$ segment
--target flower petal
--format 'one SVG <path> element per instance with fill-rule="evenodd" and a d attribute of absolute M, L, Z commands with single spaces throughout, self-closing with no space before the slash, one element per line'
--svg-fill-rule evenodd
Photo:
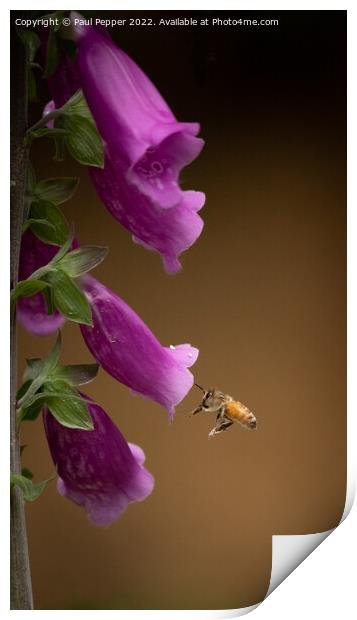
<path fill-rule="evenodd" d="M 52 457 L 59 475 L 58 486 L 59 493 L 79 505 L 84 507 L 90 520 L 97 525 L 104 526 L 109 525 L 122 514 L 130 502 L 143 500 L 152 492 L 154 484 L 153 476 L 142 466 L 145 457 L 139 447 L 135 445 L 136 455 L 132 452 L 132 444 L 128 444 L 122 434 L 103 409 L 83 394 L 87 400 L 89 411 L 95 428 L 90 431 L 67 428 L 58 423 L 47 409 L 44 413 L 44 425 Z"/>
<path fill-rule="evenodd" d="M 175 273 L 181 268 L 179 256 L 197 240 L 203 228 L 203 221 L 197 213 L 204 203 L 205 197 L 202 192 L 179 189 L 178 178 L 180 170 L 197 156 L 204 142 L 195 137 L 200 128 L 198 123 L 179 123 L 160 94 L 140 68 L 123 52 L 116 47 L 106 32 L 102 33 L 76 22 L 75 29 L 79 45 L 78 64 L 72 63 L 68 57 L 62 55 L 57 71 L 49 79 L 49 87 L 57 107 L 63 105 L 77 89 L 83 88 L 100 132 L 105 140 L 105 170 L 90 168 L 90 174 L 99 196 L 110 213 L 132 234 L 133 240 L 145 247 L 160 252 L 167 273 Z M 72 14 L 72 19 L 83 19 L 77 14 Z M 155 175 L 148 178 L 148 172 Z"/>
<path fill-rule="evenodd" d="M 44 336 L 49 335 L 60 329 L 66 319 L 61 314 L 56 311 L 50 315 L 47 312 L 46 302 L 40 292 L 32 296 L 20 298 L 17 303 L 17 317 L 20 324 L 29 332 L 39 336 Z"/>
<path fill-rule="evenodd" d="M 203 229 L 203 221 L 197 212 L 203 205 L 206 196 L 201 192 L 189 191 L 182 192 L 182 201 L 176 206 L 169 209 L 163 209 L 158 207 L 135 187 L 128 182 L 120 165 L 107 156 L 104 169 L 91 169 L 90 173 L 98 194 L 109 211 L 125 228 L 131 232 L 136 242 L 147 248 L 158 251 L 162 256 L 166 271 L 173 273 L 180 269 L 180 263 L 178 257 L 196 241 Z"/>
<path fill-rule="evenodd" d="M 142 194 L 155 201 L 156 206 L 163 208 L 170 208 L 178 204 L 182 198 L 182 192 L 177 184 L 180 170 L 198 156 L 204 144 L 203 140 L 193 137 L 199 132 L 199 123 L 179 123 L 156 88 L 142 70 L 106 36 L 94 28 L 74 23 L 80 16 L 72 16 L 75 37 L 78 45 L 77 63 L 82 87 L 87 101 L 100 132 L 107 146 L 108 152 L 121 166 L 129 181 L 135 184 Z"/>
<path fill-rule="evenodd" d="M 204 144 L 203 140 L 182 132 L 179 133 L 175 133 L 166 138 L 156 147 L 152 147 L 148 148 L 142 158 L 129 171 L 127 176 L 128 180 L 136 186 L 141 192 L 147 196 L 156 204 L 163 208 L 170 208 L 180 203 L 185 193 L 179 188 L 178 179 L 181 168 L 188 164 L 196 158 L 202 149 Z"/>
<path fill-rule="evenodd" d="M 170 345 L 170 347 L 166 348 L 175 360 L 179 363 L 187 367 L 188 368 L 192 366 L 197 360 L 199 354 L 199 350 L 197 348 L 193 347 L 189 344 L 182 344 L 180 345 Z"/>
<path fill-rule="evenodd" d="M 54 111 L 56 108 L 55 102 L 52 100 L 50 100 L 45 106 L 43 110 L 42 115 L 44 117 Z M 46 123 L 46 126 L 49 128 L 54 128 L 54 120 L 52 119 Z"/>
<path fill-rule="evenodd" d="M 176 406 L 186 395 L 193 385 L 193 375 L 187 368 L 191 363 L 190 352 L 197 357 L 198 351 L 192 348 L 188 349 L 186 344 L 182 350 L 178 346 L 178 354 L 174 354 L 169 348 L 163 347 L 150 330 L 135 312 L 120 298 L 91 276 L 86 276 L 82 281 L 82 286 L 91 305 L 93 322 L 93 327 L 81 325 L 82 334 L 91 353 L 102 367 L 117 380 L 136 392 L 161 404 L 168 410 L 171 419 L 174 415 Z"/>
<path fill-rule="evenodd" d="M 145 461 L 145 454 L 141 447 L 135 444 L 129 442 L 128 444 L 133 456 L 139 465 L 142 465 Z"/>

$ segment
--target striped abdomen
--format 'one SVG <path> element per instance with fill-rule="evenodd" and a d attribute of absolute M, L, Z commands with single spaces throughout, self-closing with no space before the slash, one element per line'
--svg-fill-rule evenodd
<path fill-rule="evenodd" d="M 225 414 L 228 418 L 234 422 L 238 422 L 244 425 L 250 425 L 253 415 L 251 411 L 244 405 L 238 401 L 231 401 L 226 404 L 225 409 Z"/>

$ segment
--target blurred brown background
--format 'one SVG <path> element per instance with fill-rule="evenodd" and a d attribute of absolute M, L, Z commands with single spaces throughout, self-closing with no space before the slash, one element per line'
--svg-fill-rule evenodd
<path fill-rule="evenodd" d="M 39 176 L 77 175 L 82 178 L 77 196 L 63 208 L 70 221 L 74 221 L 82 244 L 110 245 L 110 255 L 94 275 L 128 301 L 165 345 L 190 342 L 201 349 L 194 371 L 197 382 L 216 386 L 246 403 L 258 417 L 258 430 L 253 434 L 235 426 L 210 442 L 206 437 L 215 420 L 205 415 L 189 418 L 188 414 L 200 400 L 200 392 L 194 388 L 177 410 L 175 422 L 169 426 L 166 413 L 157 405 L 137 397 L 102 371 L 86 391 L 110 413 L 128 440 L 141 444 L 157 483 L 151 497 L 142 504 L 131 505 L 121 519 L 104 531 L 89 524 L 83 510 L 58 495 L 53 483 L 40 500 L 26 507 L 36 608 L 230 608 L 250 605 L 264 598 L 270 579 L 272 534 L 305 534 L 335 527 L 343 511 L 346 479 L 345 329 L 345 12 L 239 12 L 241 18 L 280 18 L 279 27 L 183 28 L 117 28 L 112 35 L 152 78 L 181 121 L 200 121 L 206 145 L 200 158 L 182 173 L 182 187 L 206 191 L 207 201 L 202 213 L 205 229 L 195 246 L 184 255 L 182 272 L 173 278 L 164 273 L 159 256 L 133 244 L 129 234 L 112 219 L 96 196 L 86 172 L 69 159 L 63 165 L 52 162 L 52 146 L 45 138 L 31 153 Z M 54 472 L 40 419 L 23 427 L 24 461 L 40 480 Z M 76 325 L 67 324 L 64 329 L 63 361 L 69 364 L 92 361 Z M 54 338 L 34 338 L 19 328 L 20 373 L 26 357 L 46 354 Z M 179 14 L 136 13 L 120 15 L 173 18 Z M 119 17 L 116 13 L 97 12 L 99 16 Z M 36 119 L 41 106 L 33 106 L 32 113 Z"/>

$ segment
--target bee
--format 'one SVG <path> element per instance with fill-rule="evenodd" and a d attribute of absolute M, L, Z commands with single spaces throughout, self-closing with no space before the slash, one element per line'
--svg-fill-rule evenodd
<path fill-rule="evenodd" d="M 216 424 L 207 436 L 212 437 L 228 429 L 234 422 L 238 422 L 245 428 L 253 430 L 257 429 L 257 421 L 255 416 L 245 405 L 238 401 L 236 401 L 230 396 L 215 388 L 209 388 L 207 391 L 199 385 L 195 384 L 203 393 L 203 398 L 201 403 L 191 414 L 196 415 L 202 411 L 216 413 Z"/>

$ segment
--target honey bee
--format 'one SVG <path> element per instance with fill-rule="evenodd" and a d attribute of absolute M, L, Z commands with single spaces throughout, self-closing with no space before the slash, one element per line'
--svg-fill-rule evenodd
<path fill-rule="evenodd" d="M 209 388 L 207 391 L 199 385 L 195 383 L 195 385 L 204 393 L 201 404 L 191 413 L 194 415 L 202 411 L 216 413 L 216 424 L 207 436 L 212 437 L 228 429 L 234 422 L 238 422 L 245 428 L 253 430 L 257 428 L 257 421 L 255 415 L 244 405 L 240 402 L 235 400 L 230 396 L 215 388 Z"/>

